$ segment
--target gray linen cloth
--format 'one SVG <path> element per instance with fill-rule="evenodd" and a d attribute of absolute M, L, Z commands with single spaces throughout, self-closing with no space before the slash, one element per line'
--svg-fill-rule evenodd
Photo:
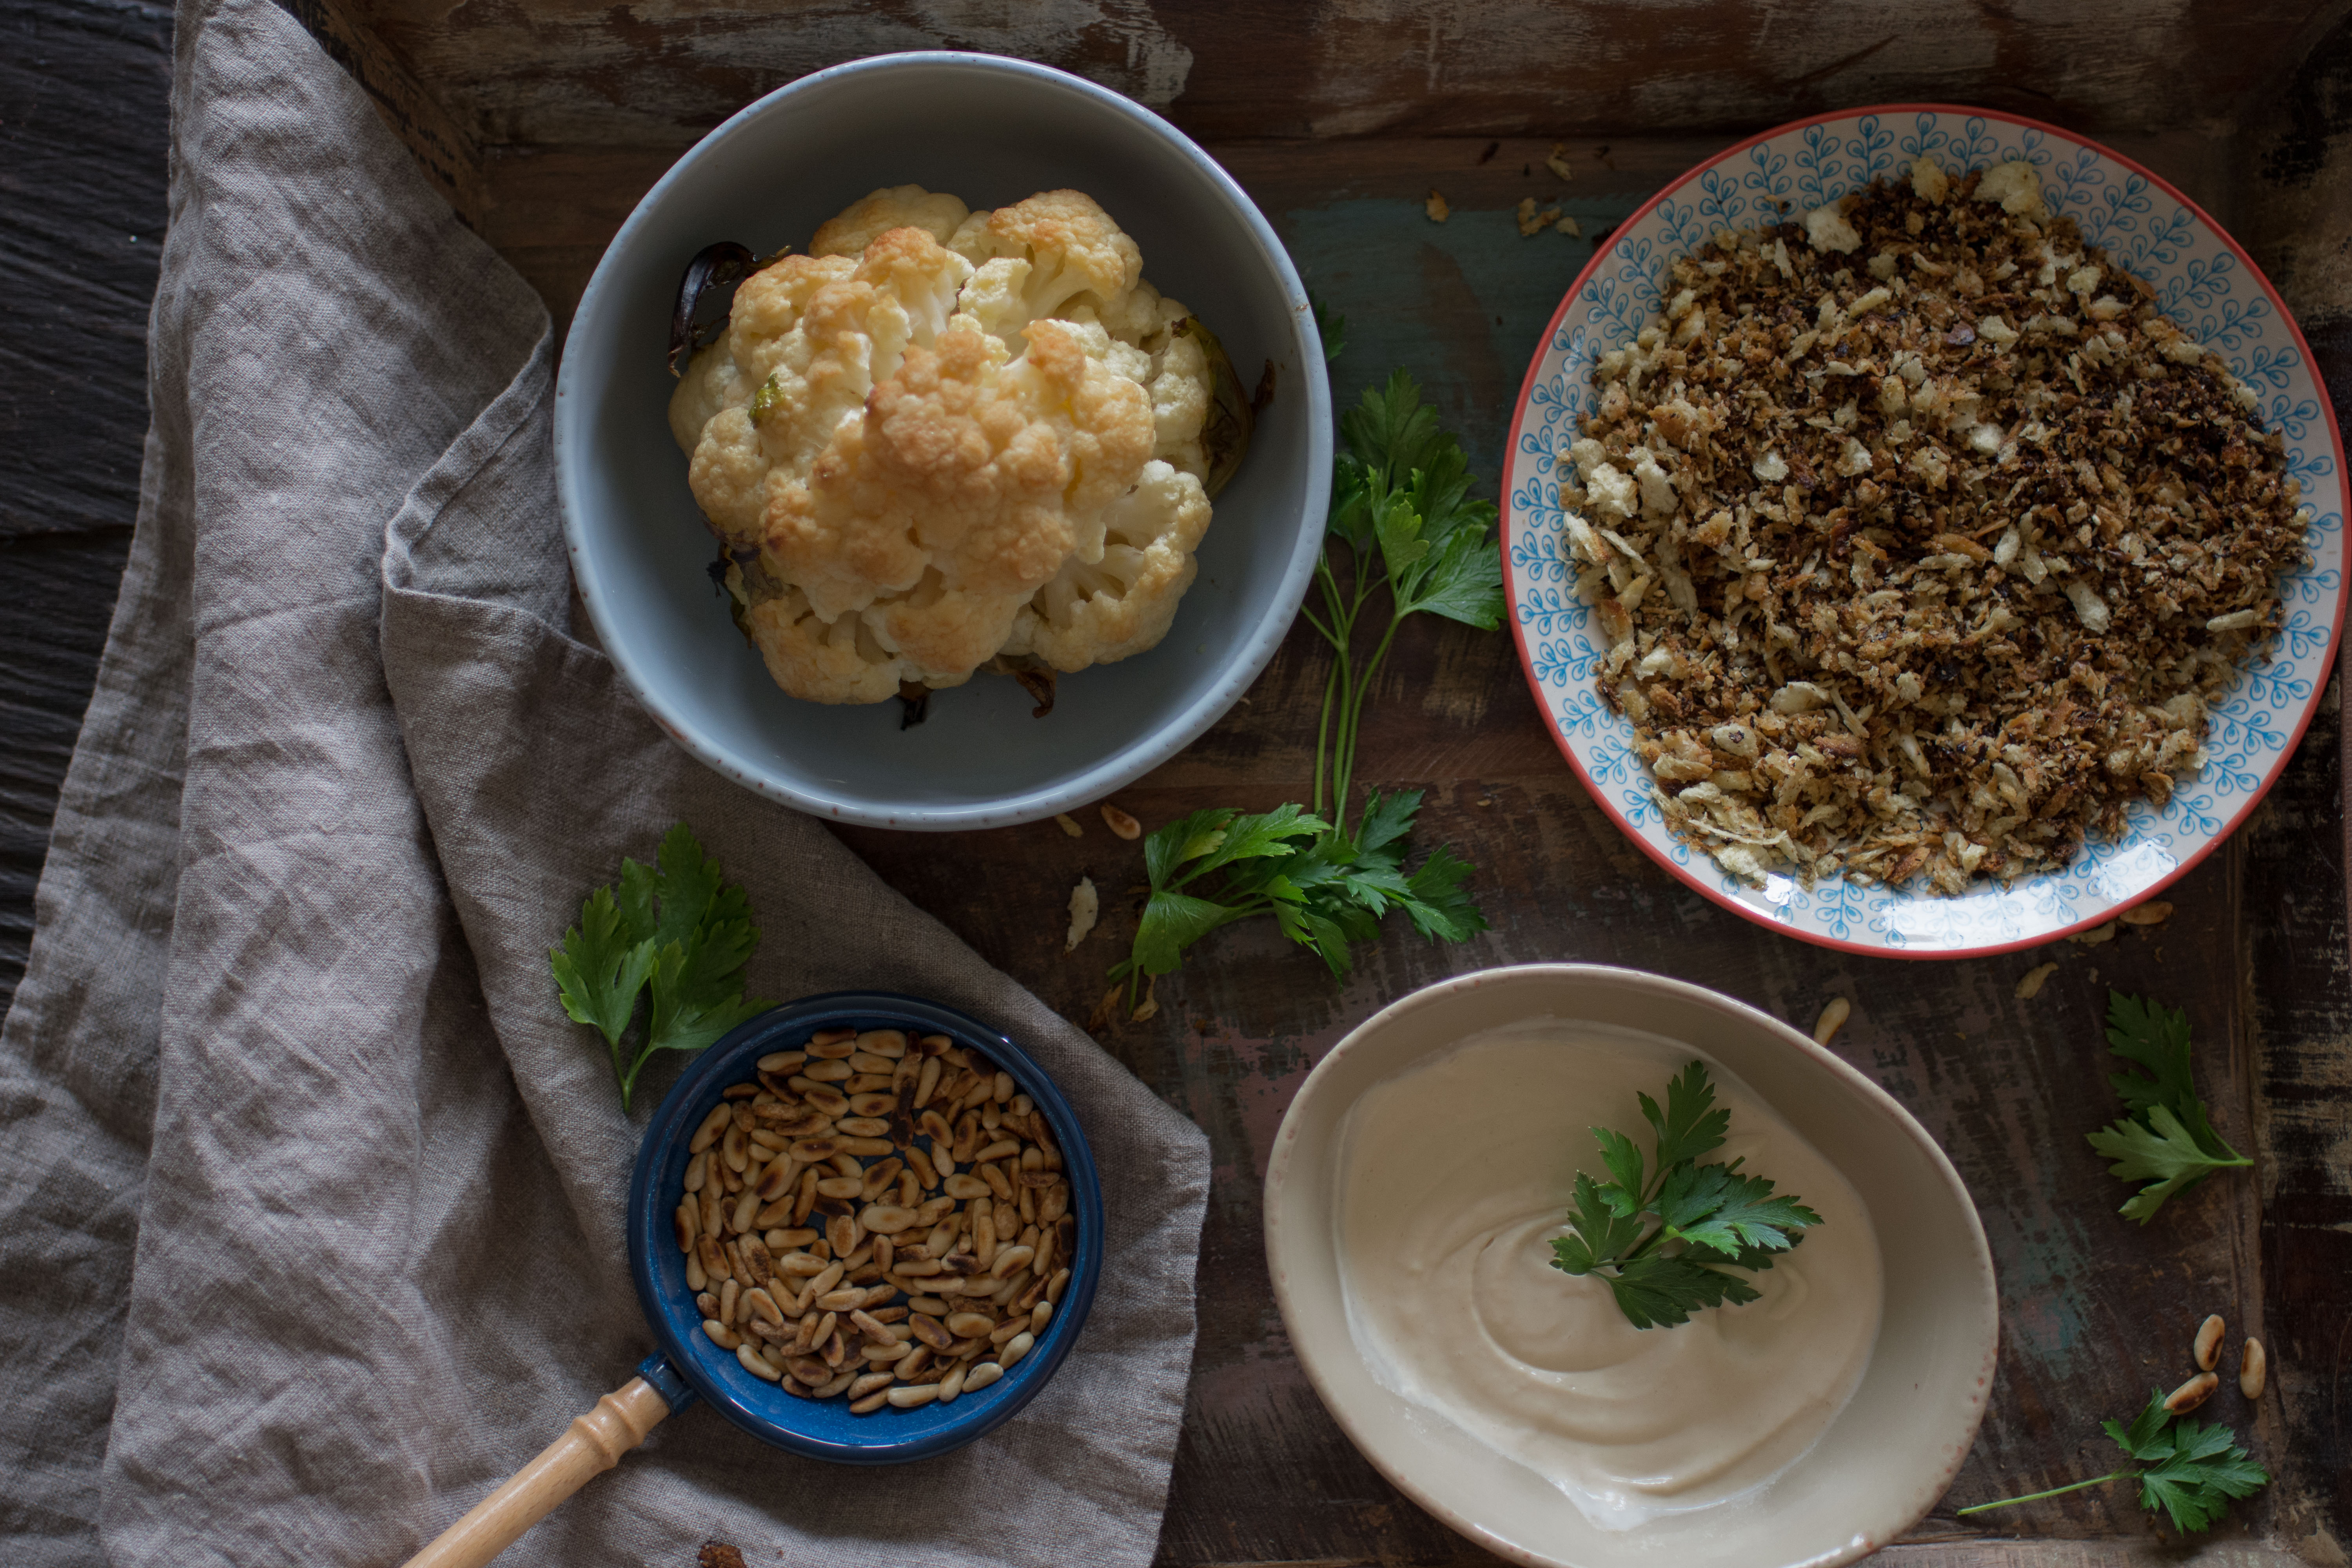
<path fill-rule="evenodd" d="M 354 86 L 270 0 L 188 0 L 178 19 L 170 227 L 151 331 L 152 425 L 135 546 L 39 889 L 33 959 L 0 1041 L 0 1524 L 11 1564 L 393 1564 L 404 1559 L 628 1375 L 652 1345 L 627 1278 L 622 1205 L 640 1125 L 622 1116 L 599 1040 L 558 1008 L 545 958 L 585 893 L 682 817 L 749 891 L 764 933 L 750 978 L 771 997 L 861 986 L 905 990 L 970 1010 L 1026 1043 L 1076 1105 L 1103 1171 L 1109 1226 L 1103 1289 L 1070 1360 L 1020 1417 L 978 1445 L 905 1470 L 835 1468 L 763 1447 L 705 1408 L 681 1414 L 510 1550 L 511 1563 L 688 1565 L 709 1536 L 761 1563 L 1145 1564 L 1156 1546 L 1194 1334 L 1192 1277 L 1208 1177 L 1204 1139 L 1081 1035 L 878 881 L 815 822 L 759 801 L 687 759 L 635 706 L 602 654 L 573 637 L 551 480 L 549 322 L 532 291 L 438 202 Z"/>

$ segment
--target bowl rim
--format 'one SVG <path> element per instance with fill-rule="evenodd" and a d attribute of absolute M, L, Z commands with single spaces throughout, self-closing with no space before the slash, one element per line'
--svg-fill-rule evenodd
<path fill-rule="evenodd" d="M 1097 1291 L 1104 1251 L 1104 1209 L 1097 1171 L 1076 1113 L 1043 1068 L 1006 1036 L 954 1007 L 902 994 L 877 991 L 824 993 L 779 1005 L 741 1025 L 696 1056 L 649 1120 L 634 1163 L 625 1214 L 631 1277 L 643 1314 L 670 1367 L 698 1397 L 754 1437 L 805 1457 L 852 1465 L 896 1464 L 936 1457 L 976 1441 L 1010 1420 L 1051 1380 L 1082 1331 Z M 781 1034 L 800 1035 L 855 1022 L 862 1028 L 892 1026 L 950 1034 L 961 1045 L 977 1047 L 1028 1093 L 1056 1135 L 1071 1185 L 1078 1239 L 1066 1291 L 1029 1355 L 1000 1380 L 1001 1396 L 976 1398 L 968 1412 L 914 1437 L 885 1443 L 843 1444 L 794 1430 L 710 1373 L 705 1361 L 713 1352 L 688 1300 L 672 1300 L 655 1275 L 655 1258 L 674 1246 L 666 1157 L 687 1142 L 729 1083 L 738 1080 L 751 1052 Z M 802 1403 L 777 1393 L 780 1410 Z"/>
<path fill-rule="evenodd" d="M 1485 1529 L 1444 1498 L 1432 1494 L 1412 1472 L 1394 1467 L 1327 1388 L 1324 1363 L 1339 1351 L 1297 1331 L 1294 1316 L 1295 1286 L 1284 1263 L 1287 1243 L 1281 1223 L 1281 1201 L 1297 1145 L 1295 1119 L 1349 1050 L 1404 1016 L 1442 1005 L 1464 991 L 1549 981 L 1610 985 L 1665 994 L 1752 1026 L 1842 1083 L 1886 1118 L 1927 1157 L 1943 1194 L 1953 1202 L 1972 1250 L 1984 1323 L 1981 1371 L 1966 1396 L 1965 1431 L 1956 1433 L 1938 1471 L 1927 1480 L 1915 1506 L 1875 1541 L 1858 1535 L 1829 1553 L 1804 1560 L 1801 1568 L 1838 1568 L 1878 1551 L 1923 1519 L 1948 1489 L 1972 1448 L 1989 1402 L 2000 1342 L 1998 1279 L 1981 1219 L 1965 1184 L 1935 1138 L 1877 1083 L 1793 1026 L 1749 1004 L 1687 981 L 1625 966 L 1574 963 L 1536 963 L 1473 971 L 1433 983 L 1387 1005 L 1349 1031 L 1315 1066 L 1294 1096 L 1277 1130 L 1263 1187 L 1263 1237 L 1277 1310 L 1310 1384 L 1349 1439 L 1391 1483 L 1455 1531 L 1525 1568 L 1584 1568 L 1569 1559 L 1537 1554 Z M 1345 1353 L 1360 1359 L 1351 1338 Z"/>
<path fill-rule="evenodd" d="M 1031 61 L 961 50 L 911 50 L 863 58 L 804 75 L 752 100 L 686 151 L 646 191 L 607 244 L 573 311 L 573 330 L 598 321 L 620 257 L 644 236 L 655 208 L 704 160 L 789 99 L 845 79 L 919 68 L 956 70 L 1013 79 L 1078 97 L 1140 126 L 1183 158 L 1221 194 L 1285 298 L 1306 405 L 1307 476 L 1298 534 L 1268 609 L 1229 658 L 1217 679 L 1151 732 L 1055 784 L 990 802 L 887 808 L 843 799 L 777 779 L 693 731 L 680 711 L 640 678 L 631 643 L 606 609 L 612 584 L 584 542 L 583 456 L 597 445 L 573 426 L 583 417 L 581 355 L 564 353 L 556 379 L 552 437 L 558 500 L 574 584 L 603 648 L 629 692 L 668 737 L 712 770 L 768 798 L 831 820 L 905 830 L 943 832 L 1013 826 L 1037 821 L 1106 796 L 1175 756 L 1227 713 L 1271 660 L 1297 616 L 1321 550 L 1330 480 L 1331 410 L 1328 380 L 1310 302 L 1293 262 L 1262 211 L 1231 174 L 1183 132 L 1125 96 L 1071 73 Z"/>
<path fill-rule="evenodd" d="M 1614 228 L 1568 287 L 1532 353 L 1514 409 L 1508 439 L 1497 537 L 1508 589 L 1515 514 L 1509 481 L 1510 455 L 1517 452 L 1549 346 L 1586 284 L 1615 252 L 1626 231 L 1685 186 L 1746 150 L 1811 125 L 1853 118 L 1917 113 L 1971 116 L 2041 132 L 2095 153 L 2137 175 L 2186 209 L 2257 281 L 2308 367 L 2317 364 L 2299 323 L 2271 279 L 2231 233 L 2202 207 L 2164 177 L 2097 140 L 2052 122 L 2006 111 L 1938 101 L 1898 101 L 1864 105 L 1796 117 L 1728 145 L 1697 163 L 1654 194 Z M 1801 942 L 1862 956 L 1934 960 L 1987 957 L 2039 947 L 2106 923 L 2120 911 L 2154 899 L 2200 864 L 2254 812 L 2294 756 L 2324 698 L 2326 682 L 2316 682 L 2277 758 L 2234 814 L 2166 874 L 2128 899 L 2105 903 L 2090 915 L 2042 932 L 1986 943 L 1942 946 L 1896 946 L 1861 942 L 1777 921 L 1691 872 L 1638 832 L 1591 775 L 1549 715 L 1549 700 L 1536 675 L 1524 625 L 1515 614 L 1510 625 L 1522 671 L 1551 739 L 1591 798 L 1632 843 L 1681 884 L 1742 918 Z M 2315 368 L 2312 376 L 2322 427 L 2336 460 L 2338 500 L 2352 502 L 2346 480 L 2346 448 L 2326 383 Z M 2336 593 L 2331 625 L 2331 647 L 2339 647 L 2352 595 L 2352 571 L 2347 571 Z"/>

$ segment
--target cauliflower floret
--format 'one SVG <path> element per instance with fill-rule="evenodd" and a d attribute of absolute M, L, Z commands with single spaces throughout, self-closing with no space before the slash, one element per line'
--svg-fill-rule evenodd
<path fill-rule="evenodd" d="M 1153 648 L 1166 635 L 1181 599 L 1198 570 L 1192 553 L 1211 521 L 1211 507 L 1198 477 L 1157 459 L 1146 465 L 1139 484 L 1108 509 L 1102 547 L 1095 560 L 1075 555 L 1021 612 L 1004 652 L 1034 655 L 1066 673 Z"/>
<path fill-rule="evenodd" d="M 923 230 L 936 242 L 945 245 L 970 215 L 967 206 L 953 195 L 929 192 L 918 184 L 877 189 L 819 227 L 811 243 L 810 253 L 816 257 L 861 257 L 875 239 L 891 228 L 908 227 Z"/>
<path fill-rule="evenodd" d="M 996 315 L 987 329 L 1004 337 L 1030 319 L 1073 315 L 1070 305 L 1090 304 L 1098 319 L 1125 319 L 1142 268 L 1139 249 L 1090 195 L 1071 189 L 1042 193 L 1010 206 L 971 214 L 945 243 L 981 269 L 994 260 L 1019 263 L 996 274 L 1003 294 L 993 301 Z M 1024 313 L 1021 322 L 1011 320 L 1015 310 Z"/>
<path fill-rule="evenodd" d="M 876 702 L 899 694 L 902 683 L 953 687 L 1002 653 L 1075 670 L 1144 650 L 1161 639 L 1195 571 L 1191 555 L 1210 519 L 1203 441 L 1216 374 L 1183 308 L 1140 280 L 1140 253 L 1096 203 L 1077 192 L 1050 192 L 997 212 L 967 213 L 958 199 L 907 185 L 876 192 L 820 229 L 810 256 L 785 256 L 739 288 L 724 338 L 695 357 L 669 405 L 672 430 L 689 455 L 689 485 L 725 547 L 739 619 L 780 685 L 797 697 L 832 702 Z"/>

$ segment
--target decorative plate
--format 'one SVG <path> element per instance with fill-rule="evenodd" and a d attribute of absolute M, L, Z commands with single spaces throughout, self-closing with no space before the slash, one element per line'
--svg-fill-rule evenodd
<path fill-rule="evenodd" d="M 1685 174 L 1620 226 L 1570 288 L 1531 363 L 1514 418 L 1502 523 L 1507 584 L 1521 661 L 1556 742 L 1600 805 L 1649 856 L 1707 899 L 1803 940 L 1848 951 L 1922 957 L 1983 955 L 2035 945 L 2105 921 L 2181 876 L 2248 816 L 2294 750 L 2325 689 L 2346 606 L 2344 455 L 2334 415 L 2304 340 L 2279 296 L 2238 245 L 2180 192 L 2130 160 L 2051 125 L 1971 109 L 1896 104 L 1791 123 L 1729 149 Z M 1955 172 L 2021 158 L 2036 166 L 2050 209 L 2074 218 L 2086 241 L 2153 286 L 2160 307 L 2255 390 L 2315 518 L 2305 542 L 2315 563 L 2284 580 L 2284 626 L 2268 662 L 2245 669 L 2210 718 L 2203 771 L 2181 781 L 2165 809 L 2135 806 L 2120 840 L 2089 839 L 2069 868 L 1949 898 L 1824 877 L 1809 888 L 1788 875 L 1749 886 L 1667 830 L 1629 721 L 1601 702 L 1593 674 L 1608 646 L 1577 593 L 1566 543 L 1558 476 L 1591 397 L 1595 357 L 1624 343 L 1659 312 L 1659 280 L 1671 258 L 1696 250 L 1721 230 L 1760 227 L 1899 172 L 1924 153 Z"/>

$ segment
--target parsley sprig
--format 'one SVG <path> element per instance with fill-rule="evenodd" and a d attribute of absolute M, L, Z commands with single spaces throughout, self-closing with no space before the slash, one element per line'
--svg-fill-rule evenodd
<path fill-rule="evenodd" d="M 725 881 L 689 828 L 680 822 L 661 840 L 656 869 L 625 857 L 618 888 L 598 888 L 583 902 L 580 921 L 549 955 L 562 1006 L 572 1019 L 594 1027 L 605 1037 L 625 1112 L 640 1071 L 658 1050 L 698 1051 L 774 1004 L 743 995 L 743 971 L 759 937 L 743 889 Z M 652 993 L 644 1029 L 630 1037 L 642 992 Z"/>
<path fill-rule="evenodd" d="M 2149 1183 L 2120 1207 L 2124 1216 L 2147 1224 L 2170 1196 L 2196 1186 L 2217 1170 L 2252 1164 L 2219 1137 L 2194 1087 L 2189 1025 L 2186 1013 L 2110 990 L 2107 1037 L 2112 1053 L 2146 1070 L 2114 1073 L 2109 1079 L 2130 1115 L 2086 1137 L 2093 1149 L 2112 1161 L 2111 1173 L 2128 1181 Z"/>
<path fill-rule="evenodd" d="M 1421 791 L 1369 792 L 1351 826 L 1349 814 L 1361 712 L 1402 621 L 1424 613 L 1493 630 L 1504 613 L 1500 558 L 1493 540 L 1496 505 L 1473 495 L 1465 457 L 1402 370 L 1342 417 L 1327 534 L 1315 577 L 1321 605 L 1301 612 L 1334 651 L 1318 720 L 1313 802 L 1256 814 L 1211 807 L 1164 826 L 1145 841 L 1148 897 L 1129 955 L 1109 971 L 1134 994 L 1148 981 L 1178 969 L 1189 947 L 1224 924 L 1270 915 L 1286 937 L 1317 952 L 1336 976 L 1351 969 L 1350 945 L 1374 938 L 1384 917 L 1400 910 L 1428 939 L 1460 942 L 1487 928 L 1484 915 L 1462 887 L 1473 868 L 1441 846 L 1408 873 L 1409 837 L 1423 796 Z M 1318 311 L 1328 353 L 1337 353 L 1345 320 Z"/>
<path fill-rule="evenodd" d="M 2203 1531 L 2225 1514 L 2231 1500 L 2247 1498 L 2270 1481 L 2269 1474 L 2237 1442 L 2228 1426 L 2175 1418 L 2165 1407 L 2160 1390 L 2128 1428 L 2111 1419 L 2102 1423 L 2105 1434 L 2142 1468 L 2120 1468 L 2107 1475 L 2038 1492 L 1958 1509 L 1962 1516 L 2057 1496 L 2125 1479 L 2139 1480 L 2141 1507 L 2150 1512 L 2161 1508 L 2183 1534 Z"/>
<path fill-rule="evenodd" d="M 1572 1276 L 1597 1275 L 1610 1285 L 1618 1305 L 1636 1329 L 1681 1325 L 1696 1310 L 1758 1300 L 1759 1292 L 1738 1273 L 1772 1268 L 1774 1255 L 1797 1246 L 1803 1229 L 1822 1222 L 1794 1195 L 1777 1195 L 1773 1180 L 1739 1173 L 1744 1161 L 1700 1163 L 1699 1159 L 1725 1143 L 1730 1112 L 1714 1105 L 1715 1090 L 1703 1063 L 1695 1060 L 1669 1084 L 1664 1110 L 1645 1093 L 1636 1097 L 1654 1136 L 1654 1156 L 1648 1165 L 1632 1136 L 1592 1127 L 1612 1182 L 1600 1184 L 1580 1171 L 1573 1188 L 1572 1235 L 1553 1240 L 1553 1266 Z"/>

